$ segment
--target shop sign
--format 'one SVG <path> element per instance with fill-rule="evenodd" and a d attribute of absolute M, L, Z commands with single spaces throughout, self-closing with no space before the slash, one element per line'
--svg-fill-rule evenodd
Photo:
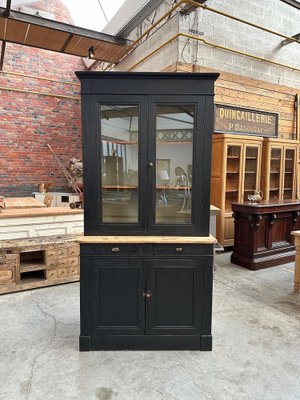
<path fill-rule="evenodd" d="M 242 108 L 233 106 L 217 104 L 215 106 L 215 132 L 224 133 L 228 133 L 250 135 L 254 135 L 266 137 L 278 137 L 278 114 L 258 110 Z"/>

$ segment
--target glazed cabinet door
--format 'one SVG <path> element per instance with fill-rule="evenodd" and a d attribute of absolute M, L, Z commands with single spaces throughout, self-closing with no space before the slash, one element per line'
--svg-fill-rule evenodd
<path fill-rule="evenodd" d="M 228 143 L 226 147 L 226 163 L 225 200 L 225 212 L 231 212 L 231 203 L 240 201 L 241 194 L 241 189 L 240 184 L 242 177 L 242 160 L 243 148 L 242 144 L 232 144 Z"/>
<path fill-rule="evenodd" d="M 251 200 L 251 195 L 253 195 L 254 190 L 260 190 L 260 184 L 261 152 L 261 145 L 253 145 L 255 144 L 249 145 L 245 144 L 244 149 L 244 165 L 243 172 L 244 170 L 243 185 L 242 201 L 246 202 Z"/>
<path fill-rule="evenodd" d="M 149 103 L 148 150 L 148 180 L 149 184 L 148 195 L 148 231 L 152 233 L 167 234 L 171 232 L 183 235 L 190 234 L 209 235 L 209 199 L 210 161 L 211 145 L 210 141 L 204 140 L 204 125 L 209 112 L 203 98 L 186 95 L 179 99 L 178 96 L 152 96 Z"/>
<path fill-rule="evenodd" d="M 297 153 L 297 149 L 294 147 L 289 147 L 284 147 L 283 170 L 283 199 L 291 199 L 296 198 L 295 172 L 297 167 L 296 161 Z"/>
<path fill-rule="evenodd" d="M 150 297 L 146 299 L 146 334 L 167 335 L 181 335 L 179 334 L 192 335 L 199 334 L 202 330 L 202 325 L 204 321 L 204 310 L 209 310 L 212 304 L 206 304 L 209 300 L 205 295 L 204 291 L 208 289 L 211 283 L 209 278 L 206 287 L 204 286 L 203 265 L 199 260 L 185 259 L 180 260 L 168 259 L 158 260 L 149 261 L 147 268 L 147 286 Z M 206 332 L 210 332 L 210 322 L 208 321 L 208 326 Z M 209 274 L 211 268 L 208 267 L 206 272 Z"/>
<path fill-rule="evenodd" d="M 84 161 L 86 166 L 84 179 L 85 185 L 85 234 L 109 234 L 117 232 L 126 234 L 130 231 L 137 233 L 144 232 L 145 224 L 146 202 L 142 200 L 144 194 L 147 189 L 147 180 L 145 179 L 147 168 L 145 161 L 146 157 L 146 134 L 147 116 L 146 107 L 147 101 L 145 96 L 133 96 L 119 95 L 117 99 L 113 96 L 101 96 L 90 100 L 89 113 L 84 120 L 87 125 L 86 130 L 94 134 L 84 135 Z"/>
<path fill-rule="evenodd" d="M 145 307 L 144 305 L 145 301 L 143 296 L 145 281 L 145 261 L 141 260 L 113 258 L 109 259 L 99 258 L 96 257 L 91 260 L 92 264 L 92 277 L 89 278 L 92 283 L 90 297 L 91 295 L 91 314 L 92 324 L 91 331 L 98 335 L 113 335 L 120 334 L 133 335 L 144 334 L 145 318 Z"/>

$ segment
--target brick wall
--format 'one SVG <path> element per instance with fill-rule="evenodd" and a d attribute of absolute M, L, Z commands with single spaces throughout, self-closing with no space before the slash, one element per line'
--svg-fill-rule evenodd
<path fill-rule="evenodd" d="M 42 183 L 52 183 L 52 190 L 59 191 L 69 191 L 67 182 L 55 161 L 47 146 L 48 142 L 61 160 L 65 165 L 71 157 L 81 158 L 81 122 L 80 87 L 74 71 L 84 69 L 80 58 L 18 45 L 7 43 L 3 71 L 0 75 L 0 195 L 11 197 L 31 196 L 32 192 L 37 190 L 37 184 Z M 72 23 L 65 7 L 61 6 L 61 1 L 52 2 L 40 1 L 27 5 L 45 11 L 55 13 L 56 20 L 63 20 L 68 23 Z"/>

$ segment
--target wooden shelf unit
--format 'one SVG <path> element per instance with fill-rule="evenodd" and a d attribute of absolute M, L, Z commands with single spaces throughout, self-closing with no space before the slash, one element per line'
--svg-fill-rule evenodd
<path fill-rule="evenodd" d="M 262 146 L 263 138 L 243 135 L 221 134 L 213 134 L 212 159 L 211 190 L 211 202 L 221 210 L 217 217 L 217 239 L 222 246 L 229 246 L 233 245 L 234 237 L 234 224 L 232 215 L 231 204 L 234 202 L 239 202 L 248 201 L 248 195 L 253 194 L 253 190 L 260 190 L 260 180 L 261 164 Z"/>
<path fill-rule="evenodd" d="M 77 237 L 73 235 L 62 235 L 58 237 L 53 236 L 28 239 L 23 239 L 3 240 L 0 244 L 0 293 L 7 293 L 64 283 L 71 282 L 79 280 L 79 245 L 76 241 Z"/>
<path fill-rule="evenodd" d="M 265 138 L 263 144 L 263 155 L 261 185 L 264 200 L 273 200 L 294 199 L 297 197 L 296 188 L 296 173 L 298 161 L 298 148 L 299 146 L 297 142 L 293 140 Z"/>

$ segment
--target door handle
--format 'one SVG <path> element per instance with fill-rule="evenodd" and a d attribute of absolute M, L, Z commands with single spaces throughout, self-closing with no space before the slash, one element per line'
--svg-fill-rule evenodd
<path fill-rule="evenodd" d="M 152 294 L 150 290 L 145 291 L 147 292 L 143 292 L 143 297 L 148 299 L 152 297 Z"/>
<path fill-rule="evenodd" d="M 155 165 L 151 162 L 149 162 L 148 165 L 149 167 L 153 167 Z"/>
<path fill-rule="evenodd" d="M 183 248 L 181 247 L 176 247 L 175 250 L 175 252 L 183 252 Z"/>

